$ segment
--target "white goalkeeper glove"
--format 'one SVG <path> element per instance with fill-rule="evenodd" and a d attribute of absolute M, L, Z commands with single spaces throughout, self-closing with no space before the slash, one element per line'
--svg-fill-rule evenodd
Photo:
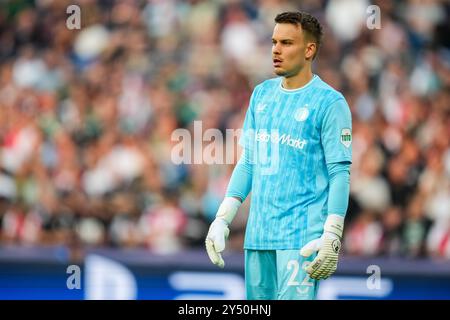
<path fill-rule="evenodd" d="M 324 227 L 324 233 L 320 238 L 313 240 L 308 243 L 300 250 L 300 254 L 305 257 L 309 257 L 314 252 L 318 251 L 316 258 L 310 263 L 306 270 L 310 277 L 317 280 L 325 279 L 334 273 L 337 268 L 338 258 L 341 245 L 341 239 L 343 231 L 344 221 L 344 217 L 334 214 L 330 214 L 327 218 Z"/>
<path fill-rule="evenodd" d="M 211 224 L 205 241 L 206 249 L 209 257 L 213 264 L 223 268 L 225 264 L 223 259 L 221 253 L 225 248 L 225 243 L 228 237 L 229 233 L 229 229 L 228 227 L 234 218 L 241 204 L 241 202 L 235 198 L 231 197 L 226 197 L 221 204 L 216 215 L 215 220 Z"/>

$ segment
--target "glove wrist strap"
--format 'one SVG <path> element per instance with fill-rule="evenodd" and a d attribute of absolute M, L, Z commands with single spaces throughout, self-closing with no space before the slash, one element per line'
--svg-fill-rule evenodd
<path fill-rule="evenodd" d="M 241 202 L 235 198 L 231 197 L 226 197 L 221 204 L 216 215 L 216 218 L 218 218 L 222 219 L 229 225 L 232 221 L 236 215 L 241 204 Z"/>
<path fill-rule="evenodd" d="M 344 217 L 336 214 L 329 214 L 325 223 L 324 228 L 324 232 L 328 232 L 334 234 L 340 238 L 342 237 L 344 222 Z"/>

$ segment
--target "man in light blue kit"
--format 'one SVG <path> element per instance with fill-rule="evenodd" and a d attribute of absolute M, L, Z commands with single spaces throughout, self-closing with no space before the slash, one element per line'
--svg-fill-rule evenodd
<path fill-rule="evenodd" d="M 351 114 L 345 98 L 311 71 L 311 64 L 318 51 L 322 35 L 322 27 L 316 18 L 305 12 L 285 12 L 277 16 L 272 38 L 272 51 L 274 71 L 278 77 L 267 80 L 255 87 L 251 97 L 244 123 L 240 143 L 243 147 L 243 153 L 233 172 L 225 197 L 209 230 L 206 240 L 206 248 L 211 261 L 220 267 L 225 267 L 221 254 L 229 233 L 229 225 L 235 216 L 239 207 L 251 190 L 252 194 L 244 244 L 245 254 L 245 278 L 247 299 L 315 299 L 319 280 L 328 278 L 336 270 L 349 194 L 350 166 L 352 159 L 352 129 Z"/>

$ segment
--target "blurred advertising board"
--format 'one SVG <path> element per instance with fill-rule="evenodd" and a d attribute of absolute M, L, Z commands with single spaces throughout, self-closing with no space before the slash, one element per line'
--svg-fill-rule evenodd
<path fill-rule="evenodd" d="M 242 253 L 231 253 L 224 255 L 227 265 L 222 271 L 211 265 L 205 253 L 201 250 L 168 255 L 154 255 L 145 250 L 121 250 L 105 249 L 88 250 L 80 264 L 70 262 L 64 248 L 1 248 L 0 253 L 0 299 L 45 299 L 59 300 L 74 299 L 113 299 L 174 300 L 172 299 L 190 300 L 223 299 L 238 300 L 245 299 L 245 291 Z M 450 299 L 450 261 L 390 259 L 371 259 L 343 257 L 340 262 L 338 270 L 334 276 L 321 282 L 318 293 L 318 299 Z"/>

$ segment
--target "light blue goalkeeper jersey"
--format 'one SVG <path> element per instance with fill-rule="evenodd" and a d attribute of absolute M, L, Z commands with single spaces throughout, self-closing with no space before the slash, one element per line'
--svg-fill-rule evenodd
<path fill-rule="evenodd" d="M 321 80 L 319 76 L 315 75 L 310 82 L 301 88 L 290 90 L 281 87 L 282 77 L 266 80 L 254 89 L 244 122 L 240 143 L 249 154 L 253 165 L 252 193 L 250 209 L 244 245 L 244 249 L 266 250 L 299 249 L 310 240 L 320 237 L 323 232 L 324 223 L 328 213 L 327 206 L 329 182 L 327 164 L 339 162 L 352 162 L 352 131 L 351 114 L 347 103 L 343 95 Z"/>

